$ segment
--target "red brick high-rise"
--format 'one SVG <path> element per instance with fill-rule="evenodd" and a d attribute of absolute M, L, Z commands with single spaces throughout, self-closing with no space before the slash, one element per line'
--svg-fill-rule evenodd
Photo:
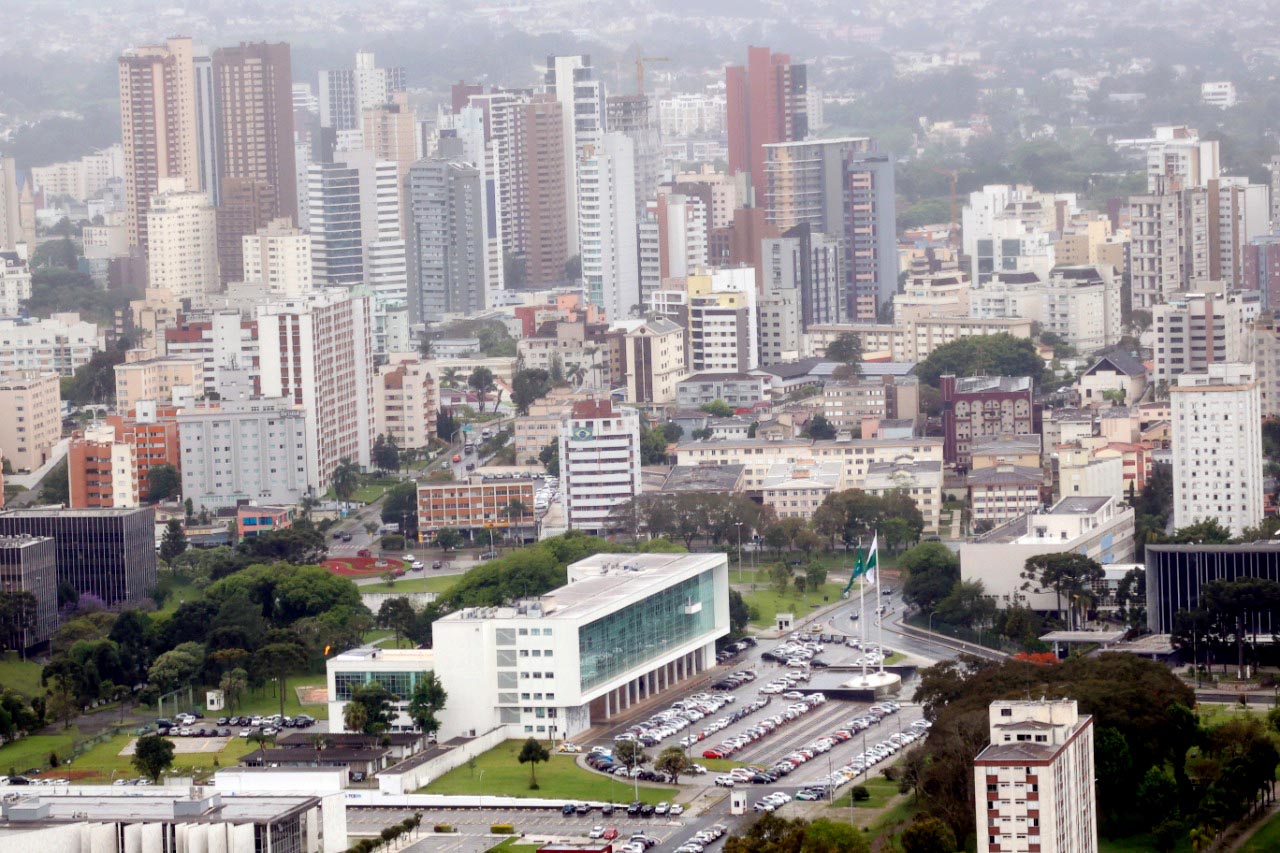
<path fill-rule="evenodd" d="M 752 188 L 760 205 L 765 188 L 765 154 L 763 146 L 767 144 L 803 140 L 808 132 L 807 109 L 807 65 L 793 64 L 788 54 L 773 53 L 767 47 L 749 47 L 747 66 L 726 66 L 726 111 L 728 134 L 728 160 L 730 173 L 750 172 Z"/>

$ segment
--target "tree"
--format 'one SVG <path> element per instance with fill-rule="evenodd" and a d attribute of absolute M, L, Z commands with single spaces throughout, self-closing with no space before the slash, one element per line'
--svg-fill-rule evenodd
<path fill-rule="evenodd" d="M 280 715 L 284 716 L 286 681 L 289 674 L 306 666 L 307 660 L 306 649 L 297 641 L 285 641 L 280 641 L 267 643 L 258 649 L 254 655 L 254 667 L 263 676 L 276 682 L 279 701 Z"/>
<path fill-rule="evenodd" d="M 23 632 L 35 625 L 38 605 L 38 601 L 33 593 L 25 591 L 10 591 L 0 590 L 0 643 L 7 647 L 11 644 L 20 651 L 24 650 L 26 645 Z"/>
<path fill-rule="evenodd" d="M 157 686 L 163 691 L 168 691 L 191 683 L 203 666 L 205 654 L 205 646 L 196 642 L 184 642 L 157 657 L 148 670 L 148 681 Z"/>
<path fill-rule="evenodd" d="M 614 759 L 630 770 L 642 766 L 649 760 L 643 745 L 638 741 L 631 740 L 619 742 L 614 748 Z"/>
<path fill-rule="evenodd" d="M 172 563 L 174 559 L 184 553 L 188 547 L 188 541 L 181 522 L 177 519 L 171 519 L 167 522 L 160 546 L 160 557 L 167 563 Z"/>
<path fill-rule="evenodd" d="M 461 425 L 457 418 L 447 409 L 442 408 L 437 412 L 436 427 L 436 436 L 445 441 L 451 441 L 459 429 Z"/>
<path fill-rule="evenodd" d="M 245 669 L 237 667 L 227 671 L 223 674 L 219 683 L 219 688 L 223 693 L 226 704 L 230 710 L 234 710 L 238 707 L 240 699 L 248 688 L 248 674 Z"/>
<path fill-rule="evenodd" d="M 395 647 L 398 648 L 402 635 L 408 634 L 412 629 L 416 614 L 408 599 L 403 597 L 396 597 L 384 600 L 380 606 L 377 616 L 376 624 L 380 627 L 390 629 L 394 632 Z"/>
<path fill-rule="evenodd" d="M 380 734 L 390 727 L 393 713 L 392 701 L 398 698 L 375 680 L 352 690 L 350 703 L 362 706 L 364 713 L 363 725 L 358 731 L 371 735 Z"/>
<path fill-rule="evenodd" d="M 539 789 L 536 778 L 536 764 L 550 760 L 550 753 L 546 747 L 533 737 L 529 737 L 523 745 L 518 757 L 518 763 L 523 764 L 529 764 L 531 773 L 529 788 L 533 790 Z"/>
<path fill-rule="evenodd" d="M 1241 577 L 1234 580 L 1215 580 L 1205 584 L 1201 589 L 1200 600 L 1201 606 L 1218 626 L 1219 636 L 1233 638 L 1237 654 L 1238 678 L 1246 678 L 1244 655 L 1244 647 L 1251 629 L 1256 633 L 1256 624 L 1261 621 L 1269 625 L 1280 608 L 1280 584 L 1266 578 Z"/>
<path fill-rule="evenodd" d="M 701 411 L 715 417 L 725 418 L 733 416 L 734 410 L 729 404 L 719 398 L 715 400 L 705 403 L 699 407 Z"/>
<path fill-rule="evenodd" d="M 654 762 L 654 769 L 659 772 L 665 774 L 672 783 L 678 784 L 680 776 L 691 771 L 693 763 L 681 748 L 676 745 L 663 750 Z"/>
<path fill-rule="evenodd" d="M 862 350 L 861 339 L 853 333 L 843 333 L 829 343 L 823 356 L 828 360 L 855 367 L 862 361 Z"/>
<path fill-rule="evenodd" d="M 1074 627 L 1077 607 L 1082 614 L 1086 612 L 1094 597 L 1094 586 L 1104 578 L 1104 573 L 1100 564 L 1085 555 L 1065 552 L 1060 553 L 1037 555 L 1027 559 L 1021 576 L 1024 580 L 1022 590 L 1036 592 L 1053 591 L 1057 597 L 1058 611 L 1062 612 L 1064 598 L 1066 601 L 1069 627 Z"/>
<path fill-rule="evenodd" d="M 363 704 L 352 701 L 348 701 L 343 710 L 343 725 L 346 731 L 358 733 L 364 732 L 368 722 L 368 711 Z"/>
<path fill-rule="evenodd" d="M 917 366 L 916 373 L 922 384 L 937 388 L 940 375 L 948 374 L 959 376 L 993 375 L 998 376 L 1029 376 L 1037 383 L 1043 382 L 1045 366 L 1032 341 L 1003 333 L 995 335 L 975 336 L 958 339 L 937 348 Z"/>
<path fill-rule="evenodd" d="M 149 500 L 157 503 L 168 499 L 177 497 L 181 491 L 181 477 L 177 468 L 170 464 L 162 464 L 151 468 L 148 477 L 148 490 Z"/>
<path fill-rule="evenodd" d="M 530 405 L 537 400 L 545 396 L 551 390 L 552 384 L 549 371 L 539 368 L 518 370 L 512 378 L 511 393 L 511 401 L 515 405 L 518 414 L 527 415 Z"/>
<path fill-rule="evenodd" d="M 867 853 L 869 845 L 862 832 L 850 824 L 821 818 L 811 823 L 802 819 L 787 820 L 772 813 L 764 813 L 748 827 L 743 835 L 731 835 L 725 842 L 724 853 Z"/>
<path fill-rule="evenodd" d="M 437 531 L 434 542 L 442 551 L 448 551 L 461 545 L 464 540 L 463 534 L 455 528 L 449 527 L 444 527 Z"/>
<path fill-rule="evenodd" d="M 47 474 L 42 482 L 38 498 L 41 504 L 69 504 L 70 500 L 69 491 L 69 479 L 67 462 L 65 459 L 60 462 Z"/>
<path fill-rule="evenodd" d="M 343 457 L 332 472 L 330 479 L 330 483 L 336 496 L 344 502 L 349 502 L 359 486 L 359 466 L 348 457 Z"/>
<path fill-rule="evenodd" d="M 544 467 L 548 475 L 558 478 L 560 471 L 559 444 L 558 440 L 551 440 L 539 453 L 538 460 Z"/>
<path fill-rule="evenodd" d="M 958 848 L 955 834 L 949 826 L 936 818 L 928 816 L 922 816 L 913 821 L 901 834 L 898 838 L 904 853 L 954 853 Z"/>
<path fill-rule="evenodd" d="M 131 762 L 134 768 L 153 782 L 157 782 L 163 773 L 173 765 L 175 748 L 173 742 L 167 738 L 156 735 L 145 735 L 137 739 Z"/>
<path fill-rule="evenodd" d="M 259 751 L 259 762 L 265 765 L 265 749 L 266 745 L 275 741 L 275 735 L 266 734 L 262 729 L 255 729 L 246 739 L 249 743 L 258 747 Z"/>
<path fill-rule="evenodd" d="M 437 732 L 440 725 L 437 715 L 445 706 L 448 696 L 441 682 L 434 672 L 428 672 L 417 680 L 409 705 L 409 715 L 420 731 L 429 734 Z"/>
<path fill-rule="evenodd" d="M 376 469 L 386 471 L 398 471 L 400 467 L 400 451 L 393 436 L 386 434 L 380 434 L 376 439 L 371 451 L 371 460 Z"/>
<path fill-rule="evenodd" d="M 807 431 L 809 437 L 815 440 L 831 440 L 835 438 L 837 434 L 835 427 L 821 414 L 817 414 L 808 422 Z"/>
<path fill-rule="evenodd" d="M 950 593 L 938 603 L 935 611 L 939 619 L 945 622 L 966 627 L 984 628 L 990 625 L 996 611 L 996 604 L 985 592 L 984 586 L 980 580 L 968 581 L 961 580 L 955 583 Z"/>
<path fill-rule="evenodd" d="M 407 539 L 416 541 L 418 536 L 417 517 L 417 484 L 412 481 L 407 481 L 391 488 L 383 499 L 380 518 L 383 523 L 397 523 L 401 525 L 401 531 Z"/>
<path fill-rule="evenodd" d="M 641 465 L 660 465 L 666 463 L 668 442 L 664 429 L 660 427 L 644 428 L 641 437 Z"/>
<path fill-rule="evenodd" d="M 750 620 L 750 610 L 739 590 L 729 589 L 729 610 L 730 636 L 742 636 Z"/>
<path fill-rule="evenodd" d="M 951 549 L 939 542 L 925 542 L 906 552 L 900 557 L 900 565 L 906 574 L 903 584 L 903 600 L 927 612 L 932 611 L 942 599 L 946 597 L 960 578 L 959 556 Z"/>
<path fill-rule="evenodd" d="M 468 384 L 477 394 L 479 411 L 484 412 L 484 404 L 487 399 L 487 395 L 497 387 L 491 370 L 483 365 L 473 369 L 468 379 Z"/>

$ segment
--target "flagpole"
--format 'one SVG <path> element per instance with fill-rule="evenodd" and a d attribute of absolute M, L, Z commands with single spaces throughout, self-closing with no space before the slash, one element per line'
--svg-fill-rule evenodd
<path fill-rule="evenodd" d="M 873 534 L 872 552 L 875 556 L 876 584 L 876 592 L 877 608 L 883 606 L 883 602 L 881 590 L 881 574 L 878 563 L 878 536 Z M 884 670 L 883 619 L 887 615 L 887 611 L 880 614 L 877 620 L 877 643 L 880 656 L 879 673 L 883 676 Z"/>
<path fill-rule="evenodd" d="M 859 620 L 861 627 L 862 679 L 864 686 L 867 680 L 866 647 L 866 619 L 864 597 L 865 599 L 865 578 L 859 578 Z M 861 574 L 865 574 L 865 568 L 863 564 L 860 540 L 859 538 L 857 557 L 857 563 L 864 570 Z"/>

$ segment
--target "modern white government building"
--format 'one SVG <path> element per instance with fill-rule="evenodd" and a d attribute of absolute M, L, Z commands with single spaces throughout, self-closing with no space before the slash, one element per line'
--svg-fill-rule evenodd
<path fill-rule="evenodd" d="M 413 727 L 404 711 L 417 679 L 434 669 L 448 694 L 438 738 L 475 737 L 505 727 L 507 737 L 533 736 L 551 739 L 570 737 L 715 665 L 715 641 L 729 632 L 727 557 L 723 554 L 600 554 L 568 566 L 568 584 L 544 595 L 520 600 L 507 607 L 462 608 L 434 623 L 434 650 L 356 649 L 328 661 L 329 719 L 335 724 L 343 719 L 343 708 L 355 687 L 376 681 L 403 699 L 394 729 Z"/>

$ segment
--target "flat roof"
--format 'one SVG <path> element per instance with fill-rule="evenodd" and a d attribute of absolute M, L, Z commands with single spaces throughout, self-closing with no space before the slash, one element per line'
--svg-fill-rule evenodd
<path fill-rule="evenodd" d="M 1048 514 L 1055 515 L 1068 515 L 1091 514 L 1101 510 L 1112 498 L 1105 496 L 1088 497 L 1084 496 L 1070 496 L 1062 499 L 1048 510 Z"/>
<path fill-rule="evenodd" d="M 0 517 L 31 518 L 42 518 L 51 516 L 66 517 L 101 517 L 124 516 L 147 512 L 154 512 L 154 507 L 146 507 L 118 508 L 82 508 L 78 509 L 54 507 L 4 510 L 0 512 Z"/>
<path fill-rule="evenodd" d="M 48 816 L 31 820 L 0 821 L 0 827 L 17 828 L 36 826 L 52 822 L 117 821 L 128 823 L 170 821 L 186 823 L 197 822 L 247 821 L 260 822 L 276 820 L 300 809 L 310 808 L 319 803 L 318 797 L 301 795 L 246 795 L 226 796 L 211 787 L 205 797 L 211 805 L 203 811 L 190 814 L 175 814 L 175 807 L 196 802 L 186 792 L 161 795 L 132 793 L 115 796 L 108 794 L 37 795 L 23 798 L 12 806 L 34 807 L 48 806 Z"/>
<path fill-rule="evenodd" d="M 659 554 L 603 553 L 576 562 L 569 567 L 569 577 L 578 579 L 536 598 L 524 599 L 508 607 L 463 608 L 443 617 L 441 621 L 485 619 L 548 618 L 590 621 L 616 611 L 623 601 L 644 599 L 683 580 L 727 562 L 725 554 Z"/>
<path fill-rule="evenodd" d="M 667 493 L 699 492 L 708 491 L 727 492 L 735 490 L 745 471 L 745 465 L 738 464 L 728 465 L 696 465 L 674 466 L 666 476 L 659 491 Z"/>
<path fill-rule="evenodd" d="M 1059 630 L 1047 633 L 1039 638 L 1042 642 L 1056 642 L 1072 644 L 1100 643 L 1105 644 L 1115 643 L 1124 637 L 1126 632 L 1122 630 L 1104 631 L 1074 630 Z"/>

